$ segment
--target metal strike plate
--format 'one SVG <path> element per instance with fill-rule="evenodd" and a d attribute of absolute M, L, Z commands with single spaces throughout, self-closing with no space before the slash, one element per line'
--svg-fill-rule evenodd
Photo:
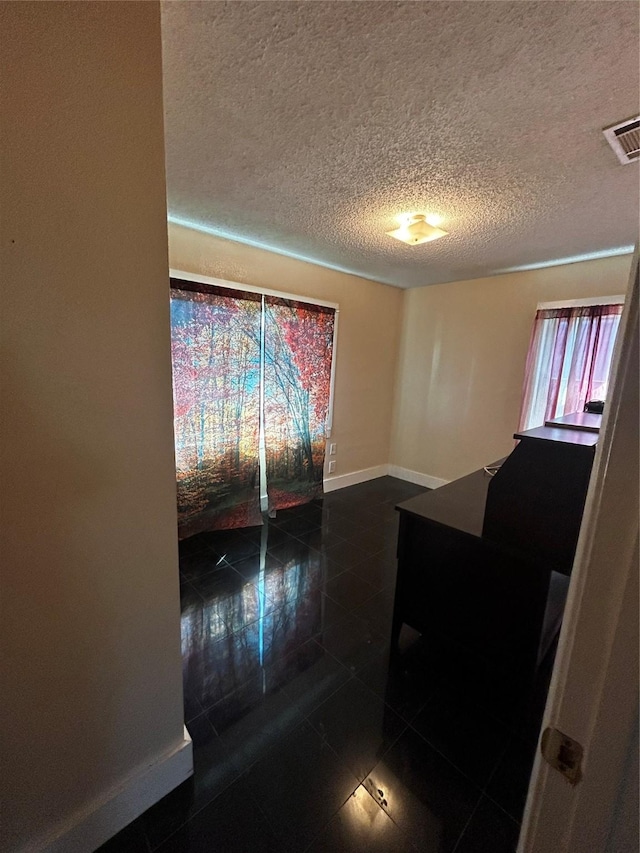
<path fill-rule="evenodd" d="M 582 745 L 557 729 L 549 727 L 543 732 L 541 740 L 541 752 L 546 761 L 563 775 L 572 785 L 576 785 L 582 777 L 582 765 L 583 749 Z"/>

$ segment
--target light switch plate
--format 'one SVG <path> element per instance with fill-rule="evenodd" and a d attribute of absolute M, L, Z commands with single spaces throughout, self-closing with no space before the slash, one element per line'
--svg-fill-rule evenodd
<path fill-rule="evenodd" d="M 329 455 L 336 455 L 337 448 L 337 444 L 332 442 L 329 446 Z"/>

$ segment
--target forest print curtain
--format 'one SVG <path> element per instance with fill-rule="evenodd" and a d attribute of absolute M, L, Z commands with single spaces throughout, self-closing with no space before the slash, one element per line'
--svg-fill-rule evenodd
<path fill-rule="evenodd" d="M 185 538 L 201 531 L 261 525 L 260 483 L 266 484 L 270 512 L 304 503 L 322 494 L 325 430 L 329 406 L 335 309 L 215 286 L 171 279 L 171 324 L 179 538 Z M 265 464 L 260 478 L 260 439 L 262 435 Z"/>
<path fill-rule="evenodd" d="M 202 531 L 261 524 L 258 466 L 259 431 L 261 295 L 205 286 L 172 280 L 171 303 L 171 324 L 179 537 L 184 538 Z"/>
<path fill-rule="evenodd" d="M 325 447 L 325 429 L 329 406 L 335 310 L 330 308 L 265 295 L 264 368 L 264 428 L 266 451 L 267 488 L 270 512 L 308 502 L 322 494 Z"/>

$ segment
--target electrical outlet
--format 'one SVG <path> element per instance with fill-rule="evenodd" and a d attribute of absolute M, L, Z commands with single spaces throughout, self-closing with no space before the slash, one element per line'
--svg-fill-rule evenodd
<path fill-rule="evenodd" d="M 329 455 L 336 455 L 337 448 L 337 444 L 332 442 L 329 446 Z"/>
<path fill-rule="evenodd" d="M 328 467 L 328 472 L 330 473 L 334 473 L 335 471 L 336 464 L 335 460 L 333 460 L 329 462 Z"/>

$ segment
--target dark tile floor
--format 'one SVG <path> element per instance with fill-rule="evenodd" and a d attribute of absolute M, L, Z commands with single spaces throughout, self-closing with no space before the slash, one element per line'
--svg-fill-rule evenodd
<path fill-rule="evenodd" d="M 403 635 L 404 651 L 391 659 L 389 645 L 396 568 L 395 553 L 398 519 L 394 505 L 424 490 L 399 480 L 385 477 L 326 495 L 320 502 L 279 513 L 261 528 L 198 535 L 181 543 L 182 634 L 186 722 L 194 744 L 195 775 L 102 848 L 102 853 L 129 851 L 251 853 L 265 851 L 373 851 L 440 853 L 510 853 L 515 850 L 543 702 L 518 704 L 507 686 L 473 670 L 465 654 L 437 637 Z"/>

